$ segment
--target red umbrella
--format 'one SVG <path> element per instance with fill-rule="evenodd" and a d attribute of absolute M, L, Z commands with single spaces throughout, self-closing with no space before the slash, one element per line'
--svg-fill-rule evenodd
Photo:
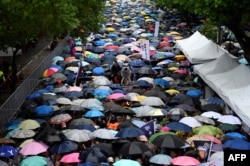
<path fill-rule="evenodd" d="M 58 114 L 60 115 L 56 115 L 49 120 L 50 123 L 53 124 L 62 124 L 66 122 L 67 122 L 72 119 L 71 115 L 67 114 Z"/>

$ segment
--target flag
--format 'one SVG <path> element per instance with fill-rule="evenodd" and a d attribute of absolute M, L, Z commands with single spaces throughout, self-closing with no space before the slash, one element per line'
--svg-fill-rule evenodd
<path fill-rule="evenodd" d="M 140 128 L 145 134 L 145 136 L 150 137 L 151 135 L 155 133 L 154 121 L 153 120 L 146 123 L 146 124 L 140 127 Z"/>
<path fill-rule="evenodd" d="M 208 162 L 209 156 L 210 158 L 211 150 L 213 143 L 212 141 L 208 141 L 194 140 L 193 142 L 196 149 L 197 150 L 200 157 L 202 161 Z"/>

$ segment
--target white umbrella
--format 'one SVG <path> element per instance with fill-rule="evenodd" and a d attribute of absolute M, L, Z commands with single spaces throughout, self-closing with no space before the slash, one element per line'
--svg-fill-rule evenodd
<path fill-rule="evenodd" d="M 214 111 L 208 111 L 201 114 L 201 116 L 202 116 L 214 119 L 218 119 L 223 115 L 219 113 Z"/>
<path fill-rule="evenodd" d="M 99 129 L 98 129 L 92 132 L 92 136 L 97 138 L 106 139 L 115 139 L 114 135 L 111 130 L 103 128 Z"/>
<path fill-rule="evenodd" d="M 65 85 L 61 85 L 63 86 L 56 87 L 52 90 L 55 94 L 56 93 L 66 92 L 67 88 Z"/>
<path fill-rule="evenodd" d="M 112 92 L 112 89 L 108 86 L 100 86 L 95 89 L 100 89 L 107 90 L 111 92 Z"/>
<path fill-rule="evenodd" d="M 72 102 L 69 98 L 61 97 L 57 99 L 56 98 L 56 102 L 59 104 L 67 105 L 71 105 L 72 103 Z"/>
<path fill-rule="evenodd" d="M 103 103 L 98 100 L 99 99 L 92 98 L 88 99 L 87 99 L 83 101 L 80 105 L 81 107 L 89 109 L 96 109 L 102 111 L 104 110 L 104 108 L 102 104 Z"/>
<path fill-rule="evenodd" d="M 153 85 L 154 83 L 154 79 L 149 77 L 142 77 L 140 78 L 136 81 L 142 80 L 146 81 L 151 84 Z"/>
<path fill-rule="evenodd" d="M 111 84 L 111 80 L 110 82 L 107 77 L 103 76 L 96 76 L 93 80 L 94 85 L 97 86 L 107 85 Z"/>
<path fill-rule="evenodd" d="M 194 118 L 192 117 L 184 117 L 178 121 L 182 123 L 183 123 L 191 127 L 198 127 L 202 126 L 202 124 Z"/>
<path fill-rule="evenodd" d="M 200 122 L 207 123 L 208 124 L 215 125 L 215 122 L 211 119 L 207 117 L 201 116 L 198 115 L 198 116 L 193 117 Z"/>
<path fill-rule="evenodd" d="M 17 129 L 19 130 L 15 130 L 12 134 L 12 138 L 21 138 L 19 139 L 29 138 L 33 137 L 36 133 L 32 130 L 28 130 L 24 129 L 23 130 Z"/>
<path fill-rule="evenodd" d="M 130 101 L 138 101 L 138 96 L 141 96 L 139 94 L 134 92 L 129 92 L 131 93 L 127 93 L 124 97 L 126 99 Z"/>
<path fill-rule="evenodd" d="M 224 161 L 224 152 L 222 151 L 218 152 L 216 152 L 211 155 L 209 159 L 209 161 Z"/>
<path fill-rule="evenodd" d="M 170 165 L 171 163 L 172 158 L 169 156 L 165 154 L 157 154 L 153 156 L 149 159 L 149 161 L 150 163 L 162 165 Z"/>
<path fill-rule="evenodd" d="M 154 107 L 150 107 L 152 106 L 144 105 L 146 106 L 142 106 L 138 107 L 135 109 L 136 117 L 141 117 L 148 116 L 149 111 L 153 110 L 154 109 L 156 108 Z"/>
<path fill-rule="evenodd" d="M 145 98 L 139 103 L 143 105 L 154 106 L 163 106 L 166 104 L 158 97 L 150 96 Z"/>
<path fill-rule="evenodd" d="M 241 125 L 241 121 L 238 117 L 231 115 L 225 115 L 221 116 L 218 120 L 218 122 L 232 124 L 237 125 Z"/>
<path fill-rule="evenodd" d="M 88 142 L 86 141 L 91 140 L 89 133 L 85 132 L 87 131 L 75 129 L 69 129 L 71 130 L 67 130 L 64 134 L 68 140 L 74 141 L 77 142 Z"/>
<path fill-rule="evenodd" d="M 80 106 L 81 103 L 87 99 L 74 99 L 76 100 L 72 100 L 72 105 L 76 105 Z"/>

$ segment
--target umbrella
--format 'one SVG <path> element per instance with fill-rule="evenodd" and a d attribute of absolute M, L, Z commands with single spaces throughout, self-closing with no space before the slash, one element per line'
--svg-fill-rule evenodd
<path fill-rule="evenodd" d="M 105 71 L 103 67 L 96 67 L 92 70 L 92 74 L 98 76 L 102 75 L 106 72 Z"/>
<path fill-rule="evenodd" d="M 203 137 L 201 136 L 203 135 L 193 135 L 193 136 L 186 139 L 187 144 L 188 142 L 192 147 L 196 146 L 194 144 L 194 141 L 209 141 L 207 138 Z"/>
<path fill-rule="evenodd" d="M 18 154 L 18 150 L 12 146 L 4 145 L 2 146 L 0 146 L 0 157 L 6 157 L 7 158 L 12 156 L 16 156 Z"/>
<path fill-rule="evenodd" d="M 71 115 L 66 113 L 62 114 L 56 115 L 51 118 L 50 118 L 49 122 L 52 124 L 61 124 L 67 122 L 72 119 Z"/>
<path fill-rule="evenodd" d="M 92 132 L 96 130 L 96 129 L 93 125 L 87 124 L 83 124 L 79 125 L 70 127 L 73 129 L 86 130 L 88 130 Z"/>
<path fill-rule="evenodd" d="M 54 83 L 56 83 L 58 81 L 63 81 L 67 80 L 67 76 L 62 73 L 54 73 L 51 77 L 51 81 L 49 82 Z"/>
<path fill-rule="evenodd" d="M 100 149 L 96 147 L 93 147 L 89 149 L 90 150 L 80 152 L 79 160 L 80 158 L 82 161 L 95 163 L 98 164 L 96 163 L 106 162 L 108 157 L 108 154 L 104 151 L 103 151 Z"/>
<path fill-rule="evenodd" d="M 33 137 L 36 133 L 32 130 L 24 129 L 21 130 L 19 129 L 15 130 L 14 130 L 12 134 L 12 138 L 17 138 L 21 139 Z"/>
<path fill-rule="evenodd" d="M 78 152 L 74 152 L 74 153 L 67 154 L 62 157 L 60 161 L 62 163 L 80 163 L 81 161 L 79 158 L 79 153 Z"/>
<path fill-rule="evenodd" d="M 208 111 L 221 112 L 223 110 L 222 106 L 217 104 L 211 103 L 203 105 L 202 104 L 201 110 L 204 111 Z"/>
<path fill-rule="evenodd" d="M 178 121 L 184 124 L 188 125 L 188 126 L 193 128 L 194 127 L 198 127 L 202 126 L 202 124 L 194 118 L 192 117 L 184 117 Z"/>
<path fill-rule="evenodd" d="M 203 112 L 201 115 L 201 116 L 210 118 L 214 119 L 218 119 L 223 115 L 217 112 L 211 111 L 206 111 L 208 112 Z"/>
<path fill-rule="evenodd" d="M 108 99 L 113 100 L 120 99 L 118 98 L 123 98 L 125 95 L 121 93 L 114 93 L 110 95 L 109 94 Z"/>
<path fill-rule="evenodd" d="M 145 115 L 148 116 L 153 116 L 151 117 L 158 116 L 163 116 L 167 115 L 167 111 L 164 109 L 156 108 L 151 110 Z"/>
<path fill-rule="evenodd" d="M 205 101 L 209 103 L 220 104 L 224 104 L 225 103 L 224 100 L 221 99 L 216 97 L 208 97 L 210 98 L 206 98 Z"/>
<path fill-rule="evenodd" d="M 23 121 L 19 124 L 19 128 L 21 129 L 30 130 L 36 129 L 40 127 L 40 125 L 36 120 L 30 119 L 28 119 Z"/>
<path fill-rule="evenodd" d="M 153 156 L 149 159 L 149 161 L 150 163 L 162 165 L 170 165 L 171 163 L 172 158 L 168 155 L 164 154 L 157 154 Z"/>
<path fill-rule="evenodd" d="M 76 142 L 86 142 L 90 140 L 91 139 L 89 134 L 84 130 L 72 129 L 68 129 L 64 134 L 68 140 L 70 140 Z"/>
<path fill-rule="evenodd" d="M 176 106 L 176 108 L 180 108 L 187 112 L 192 112 L 193 113 L 198 111 L 192 106 L 188 104 L 180 104 Z"/>
<path fill-rule="evenodd" d="M 113 148 L 112 144 L 106 143 L 98 143 L 100 144 L 96 144 L 92 147 L 94 148 L 98 148 L 103 151 L 105 152 L 110 156 L 117 154 L 116 153 L 113 149 Z"/>
<path fill-rule="evenodd" d="M 111 83 L 107 77 L 103 76 L 96 76 L 93 80 L 94 85 L 99 86 L 103 85 L 107 85 L 111 84 Z"/>
<path fill-rule="evenodd" d="M 240 139 L 247 140 L 247 137 L 244 135 L 238 132 L 229 132 L 224 135 L 226 138 L 233 139 Z"/>
<path fill-rule="evenodd" d="M 78 149 L 78 144 L 72 141 L 68 140 L 64 140 L 64 141 L 59 142 L 52 145 L 49 150 L 51 153 L 55 154 L 68 153 L 74 151 Z"/>
<path fill-rule="evenodd" d="M 154 78 L 154 83 L 155 85 L 159 85 L 166 88 L 170 86 L 169 82 L 161 78 L 156 78 L 155 80 Z"/>
<path fill-rule="evenodd" d="M 154 83 L 154 79 L 149 77 L 140 77 L 137 81 L 143 80 L 148 82 L 148 83 L 153 85 Z"/>
<path fill-rule="evenodd" d="M 69 98 L 63 97 L 59 97 L 61 98 L 57 98 L 56 101 L 58 104 L 67 105 L 71 105 L 72 103 L 72 102 Z"/>
<path fill-rule="evenodd" d="M 148 114 L 149 110 L 150 111 L 156 108 L 146 105 L 144 106 L 142 106 L 135 108 L 136 117 L 150 116 Z"/>
<path fill-rule="evenodd" d="M 102 107 L 102 102 L 97 99 L 93 98 L 90 98 L 85 100 L 79 105 L 84 108 L 91 109 L 102 110 L 100 111 L 104 110 L 103 105 Z"/>
<path fill-rule="evenodd" d="M 235 131 L 239 129 L 240 127 L 237 125 L 225 123 L 222 123 L 217 127 L 224 131 L 228 132 L 229 131 Z"/>
<path fill-rule="evenodd" d="M 174 165 L 189 166 L 194 165 L 198 165 L 200 164 L 199 160 L 196 159 L 192 157 L 188 156 L 179 156 L 174 158 L 171 160 L 172 165 L 173 164 Z"/>
<path fill-rule="evenodd" d="M 157 138 L 159 136 L 167 134 L 170 134 L 177 135 L 173 132 L 167 132 L 163 131 L 165 132 L 161 131 L 163 132 L 158 132 L 153 134 L 153 135 L 150 136 L 149 141 L 151 142 Z"/>
<path fill-rule="evenodd" d="M 58 69 L 53 67 L 52 67 L 50 68 L 49 68 L 45 70 L 44 71 L 42 75 L 44 77 L 50 77 L 51 76 L 58 71 Z"/>
<path fill-rule="evenodd" d="M 142 142 L 134 141 L 133 142 L 129 142 L 123 145 L 120 150 L 120 151 L 118 152 L 124 156 L 134 155 L 138 155 L 142 154 L 141 155 L 146 152 L 151 150 L 149 148 L 145 143 Z"/>
<path fill-rule="evenodd" d="M 39 156 L 30 156 L 26 158 L 25 158 L 21 161 L 20 166 L 43 166 L 47 165 L 47 159 L 45 157 Z"/>
<path fill-rule="evenodd" d="M 51 115 L 54 111 L 53 107 L 46 105 L 40 105 L 42 106 L 38 106 L 35 110 L 36 115 L 39 116 L 47 116 Z"/>
<path fill-rule="evenodd" d="M 220 161 L 218 160 L 224 161 L 224 152 L 222 151 L 220 152 L 216 152 L 212 154 L 211 155 L 209 159 L 209 161 Z"/>
<path fill-rule="evenodd" d="M 151 88 L 153 85 L 147 81 L 143 80 L 138 80 L 134 82 L 133 86 L 146 87 L 147 87 Z"/>
<path fill-rule="evenodd" d="M 216 144 L 221 144 L 222 142 L 218 139 L 215 137 L 211 135 L 206 134 L 202 134 L 201 136 L 215 143 Z"/>
<path fill-rule="evenodd" d="M 241 125 L 241 121 L 238 117 L 231 115 L 224 115 L 222 116 L 217 120 L 218 122 L 232 124 L 237 125 Z"/>
<path fill-rule="evenodd" d="M 93 132 L 92 131 L 92 136 L 97 138 L 104 139 L 115 139 L 115 138 L 111 130 L 102 128 L 100 129 L 98 129 Z"/>
<path fill-rule="evenodd" d="M 166 148 L 176 148 L 174 149 L 180 148 L 184 146 L 186 142 L 176 135 L 168 134 L 163 134 L 165 135 L 160 135 L 156 137 L 156 138 L 152 140 L 152 143 L 159 147 Z"/>
<path fill-rule="evenodd" d="M 228 140 L 223 144 L 223 148 L 226 149 L 242 150 L 250 150 L 250 142 L 244 140 L 238 139 L 236 140 Z"/>
<path fill-rule="evenodd" d="M 94 123 L 91 119 L 81 118 L 77 118 L 79 119 L 74 119 L 70 122 L 69 127 L 72 127 L 80 125 L 85 124 L 93 125 Z"/>
<path fill-rule="evenodd" d="M 124 128 L 118 131 L 118 132 L 115 136 L 115 137 L 124 138 L 131 138 L 136 137 L 141 135 L 145 135 L 145 133 L 140 129 L 136 127 L 126 127 L 128 128 Z"/>
<path fill-rule="evenodd" d="M 105 115 L 101 112 L 101 111 L 93 109 L 88 111 L 84 114 L 84 117 L 91 118 L 97 117 L 101 117 Z"/>
<path fill-rule="evenodd" d="M 174 131 L 178 131 L 187 132 L 187 133 L 192 132 L 192 128 L 189 126 L 181 122 L 171 122 L 165 125 L 167 126 L 167 127 Z"/>
<path fill-rule="evenodd" d="M 111 94 L 113 92 L 111 90 L 103 89 L 95 89 L 93 93 L 94 96 L 99 99 L 105 98 Z"/>
<path fill-rule="evenodd" d="M 223 134 L 222 130 L 221 130 L 218 128 L 212 125 L 204 125 L 199 127 L 193 128 L 193 132 L 194 134 L 198 134 L 198 135 L 202 134 L 215 135 L 213 136 L 220 134 L 218 135 Z"/>
<path fill-rule="evenodd" d="M 1 160 L 0 161 L 0 165 L 3 166 L 9 166 L 9 164 Z"/>
<path fill-rule="evenodd" d="M 128 114 L 133 115 L 134 113 L 133 111 L 123 108 L 121 105 L 113 103 L 114 102 L 109 102 L 105 104 L 105 108 L 106 112 L 110 112 L 109 111 L 112 113 L 117 114 Z"/>
<path fill-rule="evenodd" d="M 15 144 L 15 141 L 13 139 L 5 138 L 0 138 L 0 144 Z"/>
<path fill-rule="evenodd" d="M 140 104 L 150 106 L 165 106 L 165 103 L 158 97 L 151 96 L 144 98 L 140 103 Z"/>
<path fill-rule="evenodd" d="M 21 154 L 26 156 L 27 155 L 36 155 L 47 151 L 48 147 L 47 145 L 41 142 L 31 141 L 33 142 L 30 142 L 24 145 L 20 151 Z"/>
<path fill-rule="evenodd" d="M 122 159 L 117 161 L 112 165 L 117 166 L 140 166 L 142 165 L 138 162 L 133 160 L 127 159 Z"/>
<path fill-rule="evenodd" d="M 67 91 L 64 93 L 64 97 L 71 99 L 72 98 L 78 98 L 83 96 L 83 92 L 75 91 Z"/>
<path fill-rule="evenodd" d="M 197 116 L 194 117 L 197 121 L 202 122 L 208 124 L 215 125 L 215 122 L 211 119 L 207 117 L 197 115 Z"/>
<path fill-rule="evenodd" d="M 144 67 L 141 67 L 138 71 L 139 74 L 152 75 L 156 74 L 155 73 L 155 71 L 149 67 L 148 67 L 142 66 Z"/>

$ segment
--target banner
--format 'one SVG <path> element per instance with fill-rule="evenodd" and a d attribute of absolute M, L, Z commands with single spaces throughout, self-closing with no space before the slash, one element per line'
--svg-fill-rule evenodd
<path fill-rule="evenodd" d="M 149 40 L 144 40 L 140 42 L 140 45 L 142 57 L 143 59 L 150 60 L 150 51 L 149 44 Z"/>
<path fill-rule="evenodd" d="M 147 137 L 149 137 L 156 132 L 155 131 L 154 121 L 153 120 L 146 123 L 146 124 L 139 128 L 145 133 L 146 138 Z"/>
<path fill-rule="evenodd" d="M 198 154 L 202 161 L 207 162 L 208 162 L 209 156 L 210 158 L 211 150 L 213 143 L 212 141 L 206 141 L 194 140 L 193 142 L 196 149 L 198 153 Z"/>
<path fill-rule="evenodd" d="M 160 22 L 158 21 L 156 21 L 155 24 L 154 37 L 158 37 L 159 31 Z"/>

